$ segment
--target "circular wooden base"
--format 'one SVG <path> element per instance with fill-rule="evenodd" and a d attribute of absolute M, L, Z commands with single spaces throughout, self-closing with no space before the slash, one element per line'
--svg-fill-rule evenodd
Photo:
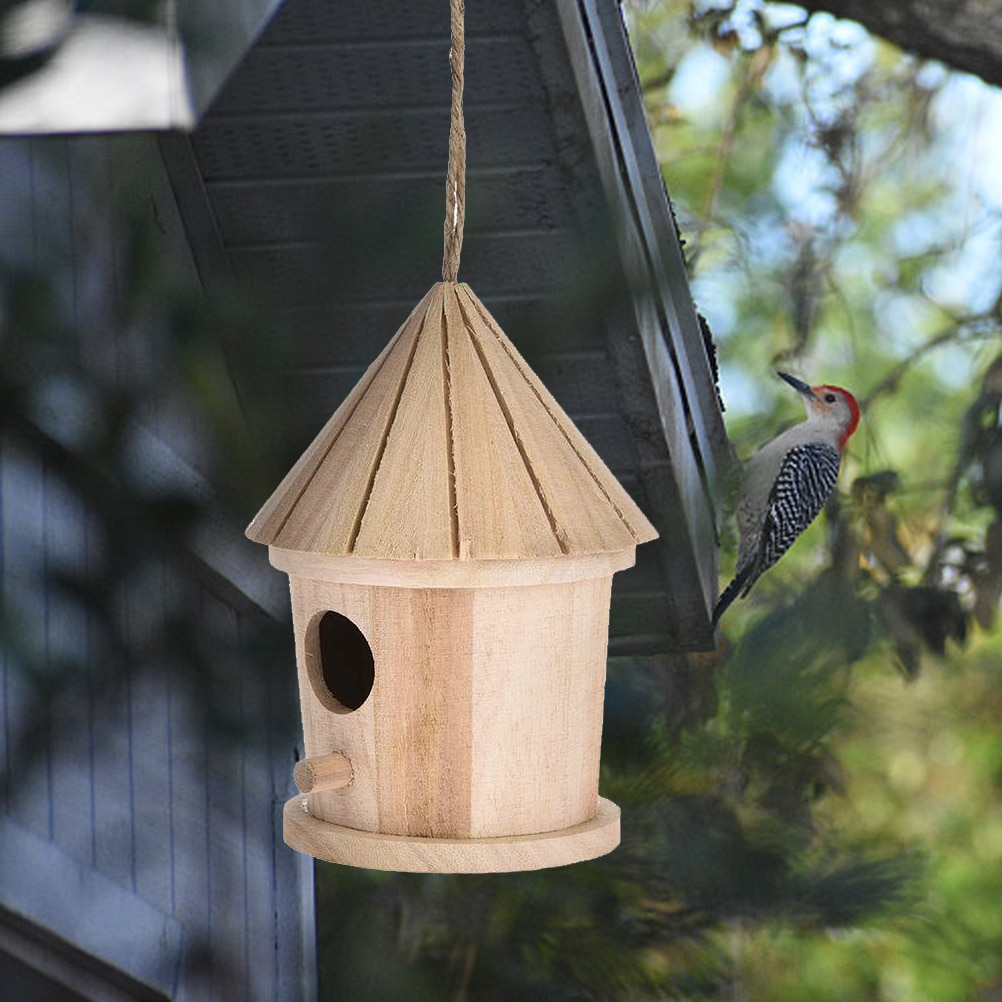
<path fill-rule="evenodd" d="M 620 842 L 620 808 L 610 800 L 599 798 L 596 816 L 584 823 L 561 830 L 529 835 L 475 839 L 441 839 L 384 834 L 354 830 L 315 818 L 304 809 L 305 797 L 299 796 L 289 799 L 284 808 L 284 838 L 288 845 L 301 852 L 331 862 L 358 867 L 394 871 L 457 873 L 521 871 L 566 865 L 601 856 L 613 850 Z"/>

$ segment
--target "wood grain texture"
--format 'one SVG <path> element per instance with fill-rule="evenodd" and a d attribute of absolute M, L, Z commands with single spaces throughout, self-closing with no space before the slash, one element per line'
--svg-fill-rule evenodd
<path fill-rule="evenodd" d="M 653 527 L 529 367 L 467 285 L 442 282 L 433 287 L 247 529 L 249 538 L 281 549 L 399 560 L 498 560 L 606 553 L 629 549 L 658 535 Z"/>
<path fill-rule="evenodd" d="M 562 552 L 530 474 L 523 461 L 516 440 L 467 329 L 456 294 L 445 296 L 451 399 L 464 399 L 465 406 L 457 409 L 452 425 L 460 556 L 466 558 L 518 558 L 528 551 L 537 556 L 558 555 Z"/>
<path fill-rule="evenodd" d="M 563 583 L 607 576 L 634 565 L 636 554 L 636 547 L 608 554 L 594 554 L 531 559 L 410 561 L 348 556 L 335 556 L 269 547 L 271 565 L 291 575 L 316 581 L 328 581 L 409 588 L 470 588 Z"/>
<path fill-rule="evenodd" d="M 613 850 L 620 842 L 620 810 L 614 803 L 599 797 L 595 815 L 583 823 L 558 831 L 510 837 L 468 839 L 422 838 L 360 831 L 318 819 L 305 808 L 303 796 L 288 800 L 283 810 L 284 836 L 288 844 L 299 851 L 327 861 L 364 868 L 416 872 L 444 872 L 457 873 L 522 871 L 567 865 L 595 858 Z"/>
<path fill-rule="evenodd" d="M 470 834 L 484 836 L 533 832 L 564 828 L 584 822 L 595 814 L 599 776 L 611 577 L 557 586 L 472 591 L 477 646 L 473 653 L 471 757 Z"/>
<path fill-rule="evenodd" d="M 327 790 L 339 789 L 349 786 L 354 778 L 350 760 L 340 753 L 332 753 L 325 756 L 303 759 L 296 763 L 293 775 L 297 788 L 305 794 Z"/>
<path fill-rule="evenodd" d="M 454 503 L 452 497 L 451 451 L 449 425 L 451 411 L 445 373 L 442 285 L 429 292 L 423 323 L 401 385 L 400 397 L 382 445 L 378 468 L 364 504 L 358 535 L 351 543 L 352 554 L 403 559 L 447 558 L 458 556 L 454 528 Z M 324 468 L 316 473 L 321 485 L 326 480 Z"/>
<path fill-rule="evenodd" d="M 350 552 L 366 496 L 369 490 L 402 384 L 428 306 L 427 297 L 417 305 L 411 315 L 276 489 L 247 529 L 247 536 L 254 541 L 322 552 Z M 343 519 L 331 519 L 330 507 L 335 497 Z"/>
<path fill-rule="evenodd" d="M 349 788 L 310 793 L 309 808 L 314 817 L 354 829 L 420 837 L 489 838 L 559 830 L 586 822 L 596 810 L 611 576 L 561 584 L 470 589 L 401 588 L 291 579 L 306 754 L 313 761 L 339 751 L 351 761 L 354 780 Z M 354 712 L 330 712 L 314 688 L 324 675 L 311 667 L 322 652 L 329 671 L 337 671 L 336 652 L 313 649 L 311 624 L 330 609 L 350 619 L 368 639 L 375 663 L 375 680 L 369 698 Z"/>
<path fill-rule="evenodd" d="M 467 286 L 445 281 L 433 287 L 251 524 L 248 536 L 269 545 L 272 561 L 290 574 L 306 755 L 296 770 L 306 810 L 285 815 L 293 845 L 322 857 L 393 869 L 507 869 L 557 865 L 605 852 L 618 843 L 618 808 L 595 822 L 612 571 L 633 563 L 636 544 L 655 537 L 653 528 Z M 329 610 L 348 618 L 367 639 L 375 668 L 370 695 L 354 710 L 337 703 L 338 672 L 352 673 L 349 652 L 323 646 L 317 624 Z M 493 843 L 486 849 L 456 852 L 457 841 Z M 309 764 L 336 763 L 319 781 Z M 416 841 L 420 852 L 383 840 L 387 837 Z M 504 840 L 536 839 L 515 851 Z M 427 856 L 436 839 L 450 845 Z M 561 840 L 541 834 L 574 832 Z M 397 846 L 380 860 L 380 846 Z"/>
<path fill-rule="evenodd" d="M 540 381 L 469 287 L 463 284 L 456 289 L 466 326 L 495 390 L 537 494 L 545 509 L 563 554 L 613 551 L 656 538 L 656 531 Z"/>

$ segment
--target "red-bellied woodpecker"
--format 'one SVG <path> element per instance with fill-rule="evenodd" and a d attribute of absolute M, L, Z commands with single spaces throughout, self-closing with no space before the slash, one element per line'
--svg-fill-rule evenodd
<path fill-rule="evenodd" d="M 744 465 L 736 518 L 739 535 L 739 550 L 735 577 L 719 596 L 713 615 L 714 626 L 735 598 L 746 596 L 759 576 L 779 559 L 816 517 L 836 486 L 843 449 L 860 422 L 860 408 L 852 394 L 843 388 L 827 385 L 811 386 L 793 376 L 781 372 L 776 373 L 801 394 L 808 414 L 805 421 L 783 432 L 752 455 Z"/>

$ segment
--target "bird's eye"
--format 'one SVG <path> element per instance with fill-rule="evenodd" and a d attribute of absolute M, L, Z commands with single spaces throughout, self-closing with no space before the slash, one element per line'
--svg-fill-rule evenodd
<path fill-rule="evenodd" d="M 827 393 L 824 398 L 825 402 L 830 404 L 836 402 L 836 396 L 832 393 Z"/>

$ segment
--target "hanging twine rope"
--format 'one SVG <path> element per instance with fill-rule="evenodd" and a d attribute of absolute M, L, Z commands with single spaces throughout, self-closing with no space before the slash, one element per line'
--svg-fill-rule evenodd
<path fill-rule="evenodd" d="M 462 104 L 464 81 L 465 35 L 464 21 L 465 13 L 465 0 L 451 0 L 451 39 L 450 60 L 452 84 L 451 116 L 446 201 L 446 216 L 444 228 L 444 250 L 442 276 L 444 281 L 456 282 L 462 248 L 465 208 L 466 136 Z"/>

